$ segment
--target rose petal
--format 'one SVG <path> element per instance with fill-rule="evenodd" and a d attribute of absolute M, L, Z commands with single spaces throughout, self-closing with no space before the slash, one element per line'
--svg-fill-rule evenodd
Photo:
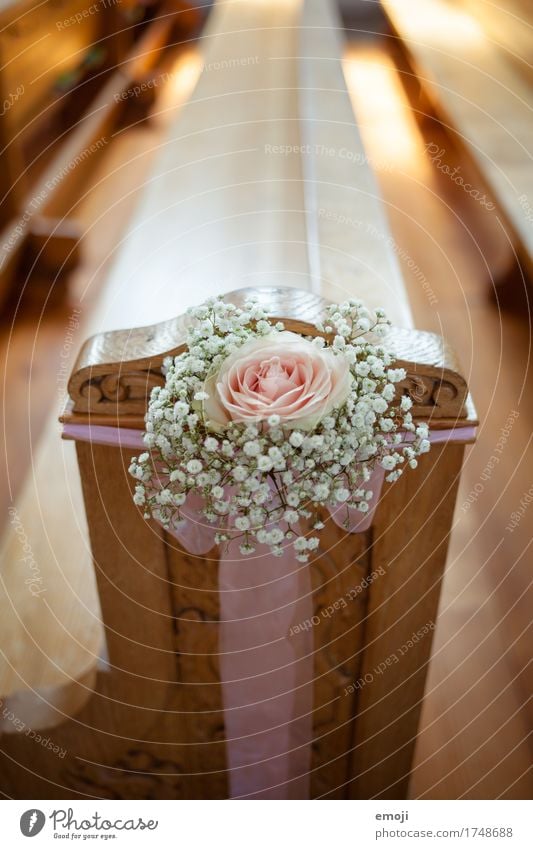
<path fill-rule="evenodd" d="M 204 388 L 210 397 L 204 404 L 204 419 L 221 429 L 231 421 L 260 421 L 275 413 L 279 415 L 282 422 L 305 429 L 315 427 L 319 420 L 347 398 L 351 381 L 348 364 L 341 355 L 335 354 L 329 349 L 321 349 L 289 330 L 267 336 L 253 338 L 237 349 L 224 361 L 218 373 L 209 376 Z"/>

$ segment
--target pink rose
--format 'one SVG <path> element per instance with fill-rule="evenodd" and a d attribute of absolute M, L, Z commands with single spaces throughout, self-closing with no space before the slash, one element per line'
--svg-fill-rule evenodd
<path fill-rule="evenodd" d="M 205 384 L 205 390 L 209 397 L 203 404 L 204 418 L 208 426 L 216 430 L 222 429 L 230 422 L 262 421 L 274 414 L 279 415 L 282 424 L 307 430 L 311 429 L 334 408 L 340 406 L 348 396 L 351 380 L 348 364 L 343 357 L 326 348 L 321 348 L 289 330 L 256 338 L 247 342 L 227 357 L 218 372 L 209 376 Z"/>

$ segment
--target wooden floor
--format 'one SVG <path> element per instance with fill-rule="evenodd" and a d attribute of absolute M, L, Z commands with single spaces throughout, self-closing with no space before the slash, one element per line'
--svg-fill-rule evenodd
<path fill-rule="evenodd" d="M 531 445 L 533 410 L 529 364 L 531 335 L 528 311 L 501 312 L 491 294 L 491 274 L 500 274 L 507 264 L 509 248 L 496 215 L 485 211 L 430 162 L 424 147 L 431 143 L 445 149 L 442 159 L 469 172 L 434 120 L 417 121 L 408 100 L 386 40 L 351 47 L 346 56 L 347 77 L 370 157 L 375 162 L 417 326 L 443 334 L 461 354 L 482 423 L 478 443 L 468 451 L 457 511 L 410 794 L 422 798 L 527 798 L 532 793 L 529 703 L 532 677 L 528 669 L 530 608 L 531 541 L 532 503 L 514 531 L 505 530 L 533 482 L 533 452 Z M 8 508 L 31 467 L 32 453 L 50 409 L 57 403 L 58 375 L 70 317 L 82 293 L 85 318 L 99 294 L 116 245 L 134 207 L 135 189 L 142 183 L 164 132 L 164 114 L 150 124 L 125 131 L 112 145 L 80 213 L 87 229 L 83 263 L 72 279 L 67 304 L 52 295 L 43 307 L 35 297 L 24 297 L 21 307 L 0 327 L 0 344 L 4 370 L 2 392 L 5 438 L 0 467 L 7 484 L 0 494 L 0 521 L 6 522 Z M 82 344 L 81 331 L 74 331 L 74 346 Z M 110 198 L 123 200 L 108 213 Z M 487 472 L 492 456 L 498 459 Z"/>

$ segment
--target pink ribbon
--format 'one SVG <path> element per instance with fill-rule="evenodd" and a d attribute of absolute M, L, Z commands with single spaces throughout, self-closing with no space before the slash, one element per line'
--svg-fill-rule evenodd
<path fill-rule="evenodd" d="M 282 558 L 274 557 L 266 546 L 259 546 L 255 555 L 241 555 L 231 544 L 220 551 L 218 577 L 220 600 L 220 626 L 219 631 L 220 671 L 223 699 L 227 758 L 231 798 L 272 799 L 309 799 L 309 778 L 311 754 L 313 697 L 313 641 L 311 629 L 293 627 L 312 619 L 313 609 L 309 567 L 295 560 L 291 546 L 285 546 Z M 213 548 L 215 530 L 202 520 L 200 496 L 190 494 L 182 511 L 186 517 L 173 525 L 172 534 L 191 555 L 203 556 Z M 142 431 L 95 425 L 64 424 L 64 438 L 141 451 L 145 449 Z M 385 474 L 378 466 L 365 486 L 374 491 L 366 514 L 342 507 L 330 513 L 333 521 L 349 533 L 363 532 L 371 526 Z M 430 440 L 433 444 L 451 441 L 472 441 L 476 428 L 469 426 L 430 432 Z"/>

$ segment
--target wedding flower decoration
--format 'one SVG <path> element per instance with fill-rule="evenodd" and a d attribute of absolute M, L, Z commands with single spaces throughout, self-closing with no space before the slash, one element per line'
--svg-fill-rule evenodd
<path fill-rule="evenodd" d="M 205 391 L 208 396 L 203 405 L 204 419 L 208 427 L 222 431 L 231 422 L 255 422 L 267 420 L 272 416 L 277 416 L 284 426 L 310 430 L 329 412 L 348 398 L 351 382 L 348 361 L 335 355 L 331 349 L 322 348 L 292 332 L 280 330 L 250 340 L 236 349 L 208 379 L 205 384 Z"/>
<path fill-rule="evenodd" d="M 250 298 L 242 309 L 214 297 L 201 306 L 190 310 L 186 352 L 164 362 L 165 386 L 153 388 L 146 417 L 145 452 L 131 461 L 130 472 L 137 480 L 134 501 L 169 530 L 183 519 L 188 500 L 194 498 L 199 520 L 213 527 L 219 545 L 238 538 L 241 554 L 254 554 L 257 545 L 266 545 L 278 557 L 288 543 L 293 545 L 297 559 L 305 562 L 320 543 L 315 531 L 323 529 L 324 511 L 358 511 L 365 514 L 373 494 L 368 484 L 377 465 L 387 470 L 386 480 L 395 481 L 407 465 L 415 469 L 418 455 L 429 451 L 428 425 L 413 423 L 408 396 L 397 397 L 396 384 L 405 379 L 405 370 L 393 367 L 393 358 L 378 341 L 390 325 L 381 309 L 372 313 L 358 300 L 326 307 L 323 324 L 316 324 L 316 336 L 303 336 L 285 329 L 283 322 L 272 323 L 258 302 Z"/>

